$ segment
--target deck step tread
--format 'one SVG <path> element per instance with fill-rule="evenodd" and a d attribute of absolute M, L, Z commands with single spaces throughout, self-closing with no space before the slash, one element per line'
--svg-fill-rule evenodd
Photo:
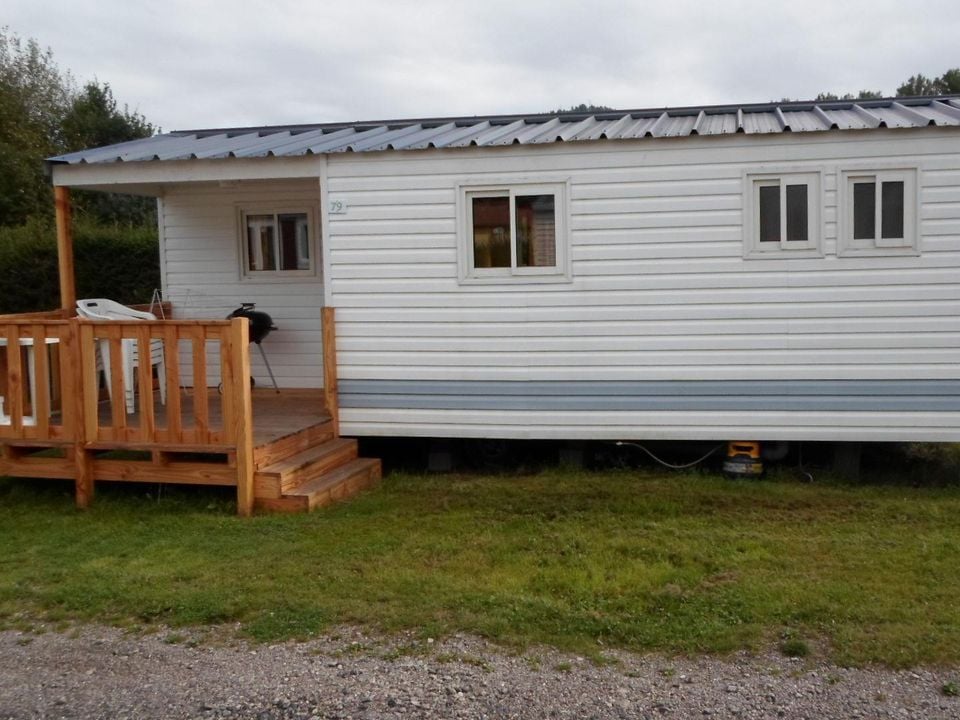
<path fill-rule="evenodd" d="M 310 466 L 323 461 L 330 457 L 342 452 L 349 452 L 351 448 L 355 451 L 357 446 L 357 440 L 338 438 L 325 441 L 282 460 L 267 466 L 256 471 L 258 475 L 265 475 L 280 477 L 301 471 Z"/>
<path fill-rule="evenodd" d="M 350 479 L 355 475 L 362 472 L 370 472 L 380 461 L 375 459 L 363 458 L 356 458 L 337 468 L 327 472 L 314 479 L 305 482 L 293 489 L 284 493 L 285 496 L 308 496 L 328 490 Z"/>
<path fill-rule="evenodd" d="M 254 458 L 256 470 L 260 470 L 288 459 L 293 456 L 334 438 L 335 434 L 332 422 L 324 421 L 313 425 L 291 434 L 258 446 L 254 448 Z"/>

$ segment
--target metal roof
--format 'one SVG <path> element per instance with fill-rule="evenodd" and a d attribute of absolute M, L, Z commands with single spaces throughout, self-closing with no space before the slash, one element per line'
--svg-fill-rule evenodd
<path fill-rule="evenodd" d="M 708 106 L 612 111 L 593 113 L 559 113 L 392 120 L 380 121 L 177 131 L 101 148 L 80 151 L 51 158 L 49 162 L 73 164 L 233 158 L 285 157 L 346 152 L 396 151 L 435 148 L 490 147 L 507 145 L 691 136 L 857 130 L 938 126 L 960 126 L 960 95 L 947 96 L 824 102 L 788 102 L 746 105 Z"/>

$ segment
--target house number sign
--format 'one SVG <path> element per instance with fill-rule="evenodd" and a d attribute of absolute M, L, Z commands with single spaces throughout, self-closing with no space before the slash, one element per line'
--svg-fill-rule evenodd
<path fill-rule="evenodd" d="M 345 214 L 347 211 L 347 202 L 344 200 L 333 199 L 329 201 L 328 214 Z"/>

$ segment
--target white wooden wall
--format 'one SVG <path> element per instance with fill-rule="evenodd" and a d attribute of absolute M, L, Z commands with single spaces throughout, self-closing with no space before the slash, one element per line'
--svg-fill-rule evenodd
<path fill-rule="evenodd" d="M 160 204 L 161 222 L 161 258 L 162 280 L 165 297 L 173 303 L 178 317 L 199 318 L 223 318 L 243 302 L 255 302 L 258 309 L 269 313 L 278 327 L 263 343 L 280 387 L 322 388 L 322 351 L 320 309 L 324 303 L 319 241 L 312 248 L 316 254 L 317 276 L 274 281 L 242 279 L 237 219 L 238 205 L 269 203 L 284 205 L 303 203 L 319 207 L 319 180 L 314 178 L 302 180 L 240 182 L 224 188 L 217 183 L 196 183 L 165 186 Z M 269 385 L 269 378 L 257 350 L 251 346 L 252 368 L 258 385 Z M 211 387 L 219 382 L 216 354 L 209 362 Z"/>
<path fill-rule="evenodd" d="M 329 216 L 328 300 L 337 307 L 339 377 L 346 380 L 471 381 L 811 380 L 960 379 L 960 136 L 952 130 L 915 130 L 668 139 L 439 151 L 342 154 L 328 157 L 328 196 L 347 203 L 347 213 Z M 905 439 L 960 440 L 960 412 L 886 412 L 564 411 L 343 408 L 340 421 L 345 435 L 583 438 Z M 460 181 L 570 179 L 572 283 L 459 285 L 454 186 Z M 915 165 L 920 169 L 921 256 L 837 258 L 837 173 L 852 164 L 869 161 Z M 811 259 L 743 260 L 742 230 L 742 173 L 784 168 L 824 170 L 824 258 Z M 215 274 L 226 243 L 217 239 L 218 251 L 167 250 L 172 288 L 196 284 L 194 260 L 206 262 Z M 288 376 L 321 354 L 308 335 L 303 350 L 291 341 Z M 206 197 L 181 204 L 207 214 Z M 223 276 L 224 290 L 237 284 Z"/>

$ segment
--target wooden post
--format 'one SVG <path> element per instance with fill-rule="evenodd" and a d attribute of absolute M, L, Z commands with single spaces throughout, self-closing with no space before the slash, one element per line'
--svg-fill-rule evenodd
<path fill-rule="evenodd" d="M 228 344 L 229 357 L 224 366 L 228 371 L 229 377 L 224 377 L 224 394 L 230 393 L 232 401 L 231 426 L 228 434 L 236 446 L 237 508 L 240 516 L 249 516 L 253 513 L 255 491 L 254 484 L 253 440 L 252 429 L 253 423 L 252 400 L 250 384 L 249 329 L 249 321 L 245 318 L 236 318 L 231 321 Z"/>
<path fill-rule="evenodd" d="M 61 305 L 66 317 L 71 317 L 74 313 L 76 302 L 76 295 L 71 201 L 69 188 L 57 185 L 54 189 L 60 292 Z"/>
<path fill-rule="evenodd" d="M 334 437 L 340 437 L 338 394 L 335 312 L 335 307 L 322 307 L 322 319 L 323 369 L 324 375 L 324 397 L 328 412 L 331 417 Z"/>
<path fill-rule="evenodd" d="M 62 415 L 69 423 L 68 431 L 74 436 L 71 451 L 74 463 L 75 501 L 77 507 L 83 509 L 88 507 L 94 496 L 93 454 L 85 447 L 89 431 L 96 435 L 97 392 L 92 329 L 89 325 L 83 328 L 86 332 L 82 334 L 79 320 L 74 319 L 64 328 L 60 339 L 59 350 L 62 355 L 60 365 L 63 390 L 62 405 Z"/>

